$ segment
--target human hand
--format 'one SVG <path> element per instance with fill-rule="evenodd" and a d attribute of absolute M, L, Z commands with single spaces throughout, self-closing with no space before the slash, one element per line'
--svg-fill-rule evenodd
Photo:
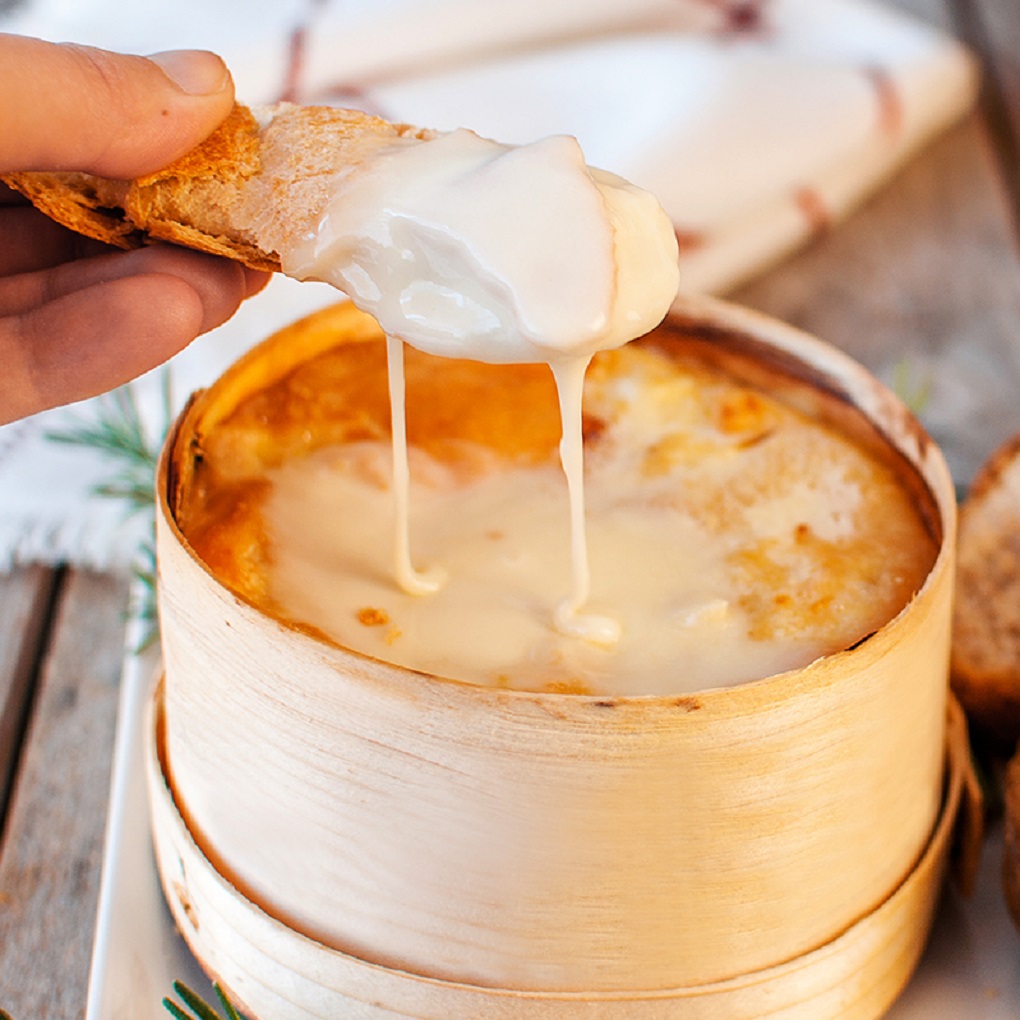
<path fill-rule="evenodd" d="M 165 361 L 199 335 L 228 319 L 244 298 L 260 290 L 269 277 L 228 260 L 164 244 L 122 253 L 60 227 L 0 185 L 0 423 L 108 390 Z M 197 145 L 226 117 L 233 105 L 233 84 L 221 59 L 206 52 L 176 52 L 145 58 L 0 34 L 0 172 L 27 170 L 77 170 L 125 180 L 153 172 Z"/>

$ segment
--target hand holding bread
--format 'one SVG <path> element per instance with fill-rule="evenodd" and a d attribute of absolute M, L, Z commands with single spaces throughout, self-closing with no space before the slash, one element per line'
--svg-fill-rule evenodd
<path fill-rule="evenodd" d="M 268 278 L 241 265 L 169 246 L 112 254 L 109 247 L 62 228 L 0 184 L 0 355 L 6 368 L 0 381 L 0 423 L 110 389 L 165 361 L 198 335 L 227 320 L 244 298 L 261 288 Z M 141 177 L 179 159 L 217 127 L 233 107 L 233 85 L 224 63 L 211 53 L 187 52 L 162 54 L 150 59 L 0 34 L 0 173 L 6 177 L 30 167 L 44 175 L 80 169 L 107 179 Z"/>
<path fill-rule="evenodd" d="M 78 172 L 24 172 L 0 174 L 0 179 L 29 198 L 36 207 L 64 226 L 92 238 L 129 250 L 153 241 L 166 241 L 240 261 L 252 269 L 280 270 L 280 248 L 294 238 L 313 229 L 318 215 L 328 198 L 332 180 L 347 167 L 356 165 L 369 148 L 400 137 L 422 137 L 425 133 L 353 110 L 282 104 L 255 112 L 236 103 L 226 119 L 197 147 L 157 171 L 131 180 L 119 180 Z"/>

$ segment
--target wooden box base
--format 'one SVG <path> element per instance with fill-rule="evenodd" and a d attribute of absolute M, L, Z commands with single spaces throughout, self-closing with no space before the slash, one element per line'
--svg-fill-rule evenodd
<path fill-rule="evenodd" d="M 959 707 L 951 702 L 947 730 L 946 779 L 942 807 L 931 838 L 912 871 L 881 905 L 861 918 L 838 937 L 795 959 L 729 980 L 679 988 L 617 993 L 515 991 L 450 982 L 393 969 L 328 948 L 284 926 L 241 895 L 211 864 L 194 841 L 176 807 L 164 774 L 161 751 L 163 684 L 159 685 L 151 702 L 147 770 L 159 873 L 174 920 L 198 960 L 253 1020 L 350 1020 L 417 1017 L 426 1020 L 562 1020 L 577 1017 L 593 1020 L 872 1020 L 883 1015 L 912 975 L 927 937 L 946 868 L 969 761 L 966 725 Z"/>

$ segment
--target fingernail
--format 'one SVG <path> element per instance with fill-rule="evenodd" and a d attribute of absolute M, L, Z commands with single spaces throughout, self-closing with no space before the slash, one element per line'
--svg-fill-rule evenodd
<path fill-rule="evenodd" d="M 184 93 L 197 96 L 213 95 L 225 88 L 229 80 L 229 73 L 222 59 L 211 52 L 196 50 L 181 50 L 158 53 L 149 57 Z"/>

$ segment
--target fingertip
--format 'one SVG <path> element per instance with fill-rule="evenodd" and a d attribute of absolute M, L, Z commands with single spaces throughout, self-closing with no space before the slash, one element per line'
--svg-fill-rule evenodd
<path fill-rule="evenodd" d="M 217 327 L 230 318 L 249 294 L 249 275 L 253 272 L 239 262 L 173 245 L 159 244 L 133 251 L 113 255 L 103 266 L 108 278 L 132 276 L 149 284 L 154 295 L 165 294 L 168 300 L 180 300 L 181 286 L 185 286 L 198 304 L 200 311 L 191 326 L 193 337 Z"/>
<path fill-rule="evenodd" d="M 242 302 L 249 296 L 248 270 L 242 264 L 215 256 L 186 253 L 197 255 L 181 272 L 182 276 L 195 291 L 202 305 L 203 315 L 198 332 L 204 333 L 221 325 L 233 316 Z"/>
<path fill-rule="evenodd" d="M 250 298 L 261 292 L 269 283 L 273 275 L 271 272 L 253 269 L 245 265 L 244 270 L 245 297 Z"/>
<path fill-rule="evenodd" d="M 174 50 L 150 55 L 148 59 L 159 67 L 170 81 L 186 95 L 195 96 L 214 96 L 224 91 L 231 83 L 230 74 L 224 61 L 217 55 L 209 51 L 195 50 Z"/>
<path fill-rule="evenodd" d="M 162 363 L 181 351 L 210 327 L 206 325 L 209 318 L 205 297 L 189 278 L 166 272 L 153 272 L 128 278 L 122 282 L 129 285 L 131 306 L 126 316 L 137 320 L 141 314 L 150 320 L 151 325 L 142 329 L 139 334 L 145 337 L 145 342 L 136 349 L 136 353 L 147 361 L 153 356 L 156 360 L 142 368 L 142 372 Z"/>
<path fill-rule="evenodd" d="M 231 318 L 247 295 L 246 278 L 242 267 L 238 264 L 211 256 L 199 256 L 195 253 L 181 252 L 178 258 L 176 250 L 165 252 L 166 257 L 154 262 L 149 271 L 136 274 L 133 278 L 139 286 L 146 286 L 157 304 L 152 307 L 152 314 L 174 330 L 187 335 L 182 347 L 198 336 L 218 327 Z"/>

